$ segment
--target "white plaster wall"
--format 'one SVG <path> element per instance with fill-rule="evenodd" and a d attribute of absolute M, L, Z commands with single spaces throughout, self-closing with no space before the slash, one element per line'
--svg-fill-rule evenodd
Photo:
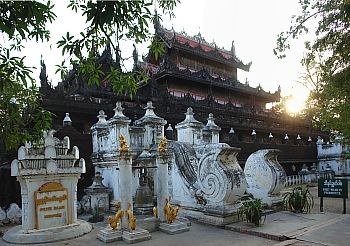
<path fill-rule="evenodd" d="M 340 156 L 342 152 L 342 147 L 340 143 L 336 143 L 334 144 L 320 145 L 319 143 L 317 146 L 317 151 L 318 157 L 335 156 Z"/>
<path fill-rule="evenodd" d="M 341 158 L 333 158 L 331 159 L 323 159 L 319 160 L 318 166 L 318 170 L 321 171 L 325 171 L 327 166 L 327 164 L 329 164 L 331 168 L 335 173 L 335 175 L 340 175 L 345 174 L 349 175 L 350 173 L 350 160 L 348 159 L 347 159 L 343 161 L 339 159 Z"/>

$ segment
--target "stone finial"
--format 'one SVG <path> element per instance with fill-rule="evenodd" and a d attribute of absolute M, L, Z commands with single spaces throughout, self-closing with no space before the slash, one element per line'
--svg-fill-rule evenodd
<path fill-rule="evenodd" d="M 174 139 L 174 135 L 173 132 L 174 132 L 172 127 L 170 123 L 168 126 L 169 127 L 167 127 L 165 132 L 166 136 L 167 139 L 172 140 Z"/>
<path fill-rule="evenodd" d="M 186 119 L 185 117 L 185 121 L 190 121 L 194 120 L 194 116 L 193 118 L 194 115 L 193 110 L 190 106 L 187 110 L 186 114 L 185 112 Z"/>
<path fill-rule="evenodd" d="M 145 106 L 146 111 L 145 116 L 156 116 L 154 112 L 154 108 L 156 108 L 152 105 L 152 101 L 148 101 L 147 104 L 146 108 Z"/>
<path fill-rule="evenodd" d="M 322 145 L 323 143 L 323 141 L 321 137 L 319 136 L 318 135 L 316 144 Z"/>
<path fill-rule="evenodd" d="M 160 141 L 158 147 L 158 152 L 167 152 L 167 147 L 166 149 L 167 145 L 167 142 L 166 137 L 163 137 Z"/>
<path fill-rule="evenodd" d="M 252 130 L 252 131 L 251 135 L 253 136 L 257 136 L 255 135 L 257 134 L 255 130 Z"/>
<path fill-rule="evenodd" d="M 312 140 L 311 136 L 309 136 L 307 141 L 310 142 L 312 142 Z"/>
<path fill-rule="evenodd" d="M 216 123 L 214 123 L 215 118 L 214 118 L 212 113 L 209 113 L 207 120 L 208 120 L 207 125 L 208 126 Z"/>
<path fill-rule="evenodd" d="M 114 117 L 125 117 L 125 115 L 123 113 L 124 107 L 123 109 L 121 105 L 123 104 L 119 101 L 117 102 L 116 103 L 116 107 L 114 109 L 115 112 Z"/>
<path fill-rule="evenodd" d="M 119 138 L 120 146 L 119 151 L 122 152 L 129 152 L 130 150 L 130 149 L 124 136 L 122 135 L 120 135 Z"/>
<path fill-rule="evenodd" d="M 166 130 L 167 131 L 173 131 L 173 129 L 171 125 L 172 124 L 168 124 L 168 126 Z"/>
<path fill-rule="evenodd" d="M 339 143 L 341 140 L 341 136 L 339 136 L 338 132 L 337 134 L 336 132 L 335 137 L 334 139 L 335 143 Z"/>
<path fill-rule="evenodd" d="M 235 132 L 233 128 L 231 126 L 229 133 L 230 134 L 234 134 Z"/>
<path fill-rule="evenodd" d="M 301 140 L 301 138 L 299 134 L 297 136 L 297 140 Z"/>
<path fill-rule="evenodd" d="M 209 113 L 207 120 L 207 122 L 206 126 L 211 127 L 219 127 L 215 124 L 214 120 L 215 122 L 215 118 L 214 118 L 212 113 Z"/>
<path fill-rule="evenodd" d="M 272 133 L 270 131 L 269 135 L 269 139 L 272 139 L 273 137 Z"/>
<path fill-rule="evenodd" d="M 286 133 L 284 139 L 287 140 L 289 140 L 289 138 L 287 134 Z"/>
<path fill-rule="evenodd" d="M 72 121 L 69 115 L 69 113 L 66 113 L 66 115 L 63 121 L 63 126 L 71 125 Z"/>
<path fill-rule="evenodd" d="M 96 117 L 99 119 L 98 123 L 106 124 L 107 123 L 106 119 L 107 115 L 104 114 L 106 113 L 102 110 L 100 110 L 99 113 L 100 114 Z"/>

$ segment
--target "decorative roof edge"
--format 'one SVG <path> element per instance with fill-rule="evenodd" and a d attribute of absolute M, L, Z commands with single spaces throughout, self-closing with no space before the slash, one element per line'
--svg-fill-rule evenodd
<path fill-rule="evenodd" d="M 238 58 L 236 54 L 234 45 L 234 41 L 232 41 L 232 46 L 230 51 L 222 48 L 219 48 L 213 40 L 211 43 L 207 42 L 200 32 L 193 36 L 188 35 L 184 30 L 180 32 L 176 32 L 173 27 L 171 30 L 165 28 L 157 21 L 155 23 L 155 31 L 158 35 L 165 43 L 169 48 L 173 48 L 176 44 L 176 37 L 181 37 L 187 40 L 198 43 L 198 45 L 204 45 L 211 49 L 210 51 L 207 51 L 201 47 L 205 53 L 215 50 L 219 53 L 224 60 L 232 60 L 240 66 L 237 67 L 245 71 L 249 71 L 251 66 L 252 62 L 245 64 Z"/>

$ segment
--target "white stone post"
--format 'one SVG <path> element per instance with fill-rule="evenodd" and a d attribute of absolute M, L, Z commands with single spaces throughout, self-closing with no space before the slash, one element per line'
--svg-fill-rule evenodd
<path fill-rule="evenodd" d="M 158 152 L 156 156 L 157 173 L 156 177 L 157 181 L 157 198 L 158 216 L 160 220 L 160 222 L 166 222 L 166 218 L 164 212 L 164 208 L 166 204 L 166 199 L 169 195 L 168 188 L 168 163 L 170 158 L 170 154 L 167 152 Z"/>
<path fill-rule="evenodd" d="M 128 207 L 128 202 L 133 205 L 132 196 L 132 154 L 129 152 L 121 152 L 119 158 L 120 163 L 119 164 L 119 183 L 121 204 L 121 208 L 124 212 L 124 214 L 121 225 L 122 229 L 127 229 L 129 225 L 128 219 L 127 219 L 126 215 L 126 211 Z M 131 206 L 131 210 L 133 211 L 133 206 Z"/>

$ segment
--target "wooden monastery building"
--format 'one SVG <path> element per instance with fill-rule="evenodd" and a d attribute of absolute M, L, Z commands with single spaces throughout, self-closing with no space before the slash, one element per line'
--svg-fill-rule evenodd
<path fill-rule="evenodd" d="M 90 128 L 97 120 L 98 110 L 104 110 L 110 119 L 114 114 L 114 109 L 117 101 L 123 101 L 124 114 L 133 120 L 141 118 L 144 114 L 147 101 L 152 101 L 157 115 L 165 119 L 172 128 L 178 123 L 184 120 L 187 108 L 192 106 L 195 119 L 206 124 L 209 113 L 213 113 L 217 125 L 221 127 L 220 141 L 242 149 L 237 157 L 242 167 L 250 154 L 260 149 L 267 148 L 276 148 L 282 150 L 277 159 L 285 169 L 288 175 L 295 174 L 300 171 L 303 164 L 311 165 L 317 162 L 317 156 L 315 143 L 319 135 L 326 140 L 328 136 L 316 131 L 312 128 L 311 120 L 277 113 L 266 109 L 266 104 L 280 101 L 280 88 L 274 93 L 267 92 L 260 86 L 253 88 L 247 83 L 241 83 L 237 78 L 238 69 L 249 71 L 251 63 L 246 64 L 237 58 L 233 42 L 230 50 L 219 49 L 215 43 L 209 43 L 199 34 L 192 37 L 183 32 L 177 32 L 163 28 L 160 24 L 156 22 L 155 29 L 157 36 L 164 44 L 165 51 L 156 61 L 154 53 L 150 52 L 142 61 L 138 60 L 137 50 L 134 50 L 134 69 L 146 70 L 149 76 L 149 81 L 140 81 L 136 95 L 130 96 L 113 92 L 111 83 L 104 81 L 99 85 L 89 85 L 77 71 L 76 65 L 54 89 L 48 84 L 44 63 L 42 68 L 41 79 L 41 91 L 43 95 L 43 106 L 48 110 L 52 111 L 56 116 L 53 123 L 54 129 L 60 129 L 65 116 L 68 112 L 72 120 L 72 125 L 76 131 L 90 139 Z M 106 72 L 110 66 L 119 67 L 118 63 L 112 56 L 110 49 L 108 45 L 97 61 Z M 84 158 L 89 162 L 89 156 Z"/>

